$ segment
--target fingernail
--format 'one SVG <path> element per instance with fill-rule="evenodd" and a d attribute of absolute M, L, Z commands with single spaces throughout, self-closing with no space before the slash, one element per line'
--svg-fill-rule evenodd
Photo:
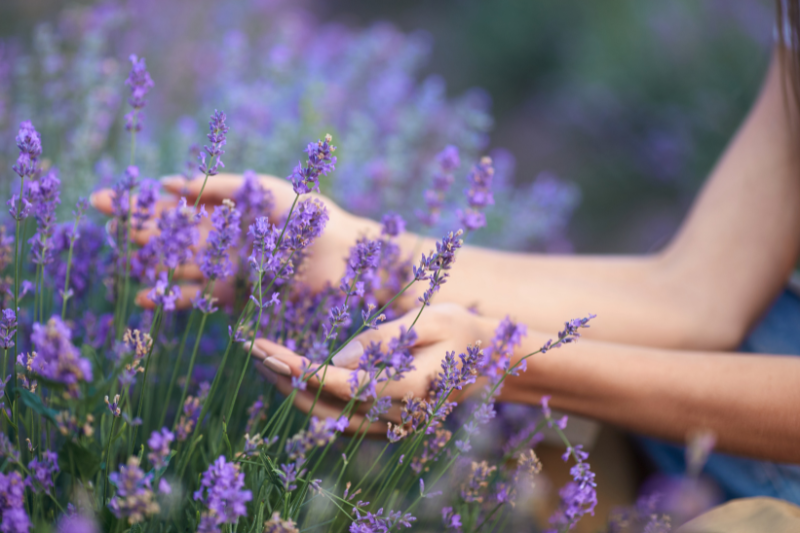
<path fill-rule="evenodd" d="M 160 179 L 161 184 L 165 187 L 171 188 L 175 188 L 181 186 L 185 181 L 184 177 L 179 176 L 171 175 L 169 176 L 165 176 Z"/>
<path fill-rule="evenodd" d="M 264 365 L 270 369 L 278 374 L 286 376 L 291 376 L 291 371 L 289 366 L 285 363 L 279 360 L 274 357 L 266 357 L 263 362 Z"/>
<path fill-rule="evenodd" d="M 340 367 L 348 367 L 358 362 L 363 354 L 364 350 L 362 344 L 358 341 L 354 340 L 343 347 L 333 358 L 334 365 Z"/>
<path fill-rule="evenodd" d="M 268 358 L 268 355 L 255 344 L 253 342 L 252 351 L 252 355 L 262 359 Z M 247 341 L 241 343 L 246 351 L 251 351 L 251 342 Z"/>

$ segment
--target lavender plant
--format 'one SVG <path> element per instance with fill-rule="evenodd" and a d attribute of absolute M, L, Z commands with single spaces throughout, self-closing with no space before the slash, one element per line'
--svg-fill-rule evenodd
<path fill-rule="evenodd" d="M 381 532 L 408 529 L 432 520 L 422 504 L 440 496 L 449 481 L 460 486 L 435 514 L 436 524 L 457 531 L 502 530 L 516 500 L 542 468 L 532 448 L 542 427 L 551 426 L 564 440 L 574 480 L 560 491 L 564 503 L 552 520 L 553 531 L 566 532 L 596 505 L 596 484 L 583 449 L 571 446 L 563 432 L 567 419 L 554 420 L 544 398 L 541 421 L 493 463 L 471 456 L 474 435 L 497 414 L 496 401 L 506 378 L 524 372 L 527 358 L 575 341 L 592 317 L 567 322 L 564 330 L 534 353 L 514 358 L 526 328 L 506 318 L 486 348 L 476 344 L 441 355 L 441 369 L 424 395 L 405 397 L 400 423 L 386 425 L 386 441 L 364 469 L 361 457 L 370 455 L 366 423 L 379 424 L 391 404 L 381 392 L 414 370 L 415 328 L 456 265 L 462 243 L 487 224 L 486 208 L 499 200 L 492 189 L 495 171 L 491 157 L 482 157 L 467 171 L 465 198 L 456 218 L 440 216 L 448 207 L 439 196 L 427 202 L 429 225 L 460 222 L 415 263 L 394 242 L 406 225 L 401 214 L 387 213 L 380 238 L 359 237 L 347 255 L 339 284 L 313 289 L 300 273 L 316 260 L 311 247 L 324 233 L 330 217 L 326 205 L 309 193 L 337 184 L 339 153 L 331 134 L 307 145 L 305 159 L 288 175 L 295 197 L 287 212 L 277 211 L 272 196 L 252 173 L 247 175 L 240 190 L 207 213 L 203 192 L 222 166 L 221 155 L 239 153 L 234 141 L 237 122 L 218 110 L 210 117 L 208 141 L 193 170 L 202 186 L 193 205 L 183 198 L 157 213 L 155 185 L 142 178 L 138 163 L 147 93 L 154 85 L 143 59 L 133 55 L 127 84 L 131 91 L 124 129 L 129 143 L 126 168 L 113 187 L 113 218 L 99 231 L 80 200 L 70 222 L 57 225 L 61 183 L 54 168 L 44 168 L 39 159 L 48 151 L 32 122 L 22 122 L 17 137 L 18 157 L 12 168 L 20 179 L 8 203 L 10 219 L 2 256 L 11 275 L 0 326 L 4 354 L 0 489 L 0 529 L 16 533 L 53 524 L 60 530 L 111 531 L 161 529 L 204 531 L 298 531 L 321 527 L 330 531 Z M 309 391 L 310 380 L 323 384 L 333 358 L 360 333 L 399 313 L 398 299 L 418 283 L 424 288 L 414 321 L 387 344 L 368 345 L 350 379 L 350 397 L 335 416 L 312 415 L 323 390 Z M 284 392 L 252 375 L 251 353 L 259 336 L 308 355 L 303 371 Z M 187 312 L 178 311 L 182 295 L 175 273 L 189 268 L 196 263 L 204 281 Z M 437 195 L 455 178 L 461 157 L 457 148 L 448 145 L 436 158 L 442 172 L 434 186 Z M 461 406 L 462 421 L 453 416 L 463 389 L 482 387 L 478 399 Z M 134 294 L 146 286 L 153 311 L 137 311 Z M 217 300 L 215 287 L 227 283 L 237 289 L 232 302 Z M 310 394 L 314 400 L 306 415 L 292 406 L 299 394 Z M 360 408 L 369 412 L 349 437 L 344 435 Z M 463 463 L 471 474 L 466 480 L 453 479 Z M 92 273 L 102 276 L 104 283 L 90 283 Z M 136 236 L 153 231 L 145 243 Z"/>

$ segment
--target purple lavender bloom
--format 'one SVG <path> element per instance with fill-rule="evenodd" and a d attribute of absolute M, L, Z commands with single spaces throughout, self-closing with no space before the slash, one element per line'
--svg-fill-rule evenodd
<path fill-rule="evenodd" d="M 460 157 L 458 148 L 452 145 L 448 145 L 436 156 L 436 160 L 443 172 L 451 173 L 458 169 L 460 165 Z"/>
<path fill-rule="evenodd" d="M 58 459 L 57 454 L 48 450 L 42 451 L 42 459 L 41 461 L 36 458 L 29 462 L 28 467 L 32 475 L 33 489 L 36 493 L 43 491 L 48 494 L 54 486 L 53 476 L 59 472 Z"/>
<path fill-rule="evenodd" d="M 36 357 L 33 364 L 33 370 L 45 378 L 65 384 L 73 396 L 78 396 L 78 381 L 92 381 L 92 368 L 89 360 L 81 357 L 80 352 L 71 342 L 72 331 L 58 316 L 53 316 L 46 324 L 34 323 L 31 339 L 36 351 Z"/>
<path fill-rule="evenodd" d="M 570 529 L 586 514 L 594 515 L 594 510 L 597 504 L 595 475 L 586 461 L 589 455 L 578 446 L 567 450 L 563 457 L 566 462 L 571 454 L 577 462 L 570 470 L 573 480 L 565 485 L 559 492 L 561 502 L 559 507 L 550 519 L 550 523 L 557 527 L 547 532 L 565 531 Z"/>
<path fill-rule="evenodd" d="M 148 298 L 158 306 L 162 306 L 165 311 L 174 311 L 176 307 L 175 305 L 180 295 L 179 291 L 175 286 L 171 286 L 166 272 L 162 271 L 159 275 L 155 285 L 148 294 Z"/>
<path fill-rule="evenodd" d="M 334 170 L 337 158 L 331 154 L 337 149 L 331 143 L 333 138 L 327 134 L 324 139 L 314 143 L 310 143 L 306 150 L 308 157 L 308 161 L 305 167 L 299 162 L 288 179 L 292 182 L 295 193 L 299 195 L 308 193 L 313 190 L 319 193 L 319 179 L 320 175 L 327 175 Z"/>
<path fill-rule="evenodd" d="M 43 175 L 38 181 L 31 181 L 30 187 L 34 210 L 38 226 L 37 233 L 30 239 L 32 260 L 33 264 L 42 265 L 48 264 L 52 259 L 50 251 L 53 245 L 47 241 L 53 236 L 55 225 L 55 211 L 60 202 L 60 187 L 61 183 L 57 176 L 57 171 L 54 169 Z"/>
<path fill-rule="evenodd" d="M 146 103 L 145 97 L 154 84 L 147 70 L 144 58 L 139 58 L 135 55 L 131 55 L 129 59 L 131 63 L 131 70 L 125 84 L 129 86 L 131 90 L 131 95 L 129 99 L 129 103 L 133 109 L 125 117 L 127 130 L 136 132 L 141 131 L 142 127 L 140 116 L 140 111 L 145 107 Z"/>
<path fill-rule="evenodd" d="M 6 203 L 9 208 L 8 212 L 13 219 L 17 221 L 21 221 L 29 216 L 33 209 L 33 205 L 26 198 L 22 198 L 16 194 L 12 194 L 10 199 Z"/>
<path fill-rule="evenodd" d="M 224 164 L 220 157 L 225 153 L 223 148 L 226 144 L 226 135 L 229 129 L 226 124 L 226 115 L 216 109 L 209 122 L 209 128 L 210 132 L 207 135 L 212 147 L 204 146 L 204 151 L 200 153 L 198 157 L 200 163 L 199 167 L 199 171 L 208 176 L 216 176 L 220 167 L 224 168 Z M 206 159 L 208 156 L 208 163 Z"/>
<path fill-rule="evenodd" d="M 231 275 L 233 271 L 233 265 L 230 259 L 228 251 L 234 244 L 240 235 L 240 220 L 241 214 L 232 201 L 226 199 L 213 212 L 210 218 L 213 228 L 209 233 L 205 249 L 200 253 L 199 262 L 200 269 L 207 279 L 211 280 L 225 278 Z"/>
<path fill-rule="evenodd" d="M 295 251 L 305 250 L 315 239 L 321 235 L 329 219 L 329 217 L 326 207 L 320 202 L 316 200 L 308 200 L 298 203 L 292 218 L 289 222 L 284 240 L 283 246 L 290 250 Z"/>
<path fill-rule="evenodd" d="M 209 509 L 202 515 L 211 521 L 209 531 L 219 531 L 222 524 L 232 524 L 237 522 L 239 518 L 247 515 L 246 503 L 252 499 L 252 492 L 244 489 L 244 474 L 240 473 L 238 464 L 227 462 L 224 456 L 219 456 L 202 476 L 200 489 L 193 494 L 194 500 L 199 501 Z"/>
<path fill-rule="evenodd" d="M 135 210 L 132 215 L 134 229 L 141 231 L 144 227 L 144 224 L 153 218 L 156 203 L 159 196 L 158 192 L 159 188 L 159 184 L 154 180 L 146 179 L 141 182 L 139 191 L 136 200 Z M 132 169 L 137 167 L 128 167 Z"/>
<path fill-rule="evenodd" d="M 151 451 L 148 455 L 148 459 L 154 468 L 159 469 L 166 467 L 166 460 L 170 453 L 170 445 L 175 439 L 175 435 L 165 427 L 158 431 L 153 431 L 147 443 Z"/>
<path fill-rule="evenodd" d="M 194 208 L 187 206 L 186 198 L 181 198 L 176 207 L 162 212 L 158 222 L 159 235 L 154 240 L 156 249 L 164 265 L 172 270 L 192 258 L 191 248 L 197 243 L 198 237 L 197 225 L 205 211 L 196 212 Z"/>
<path fill-rule="evenodd" d="M 0 524 L 0 531 L 7 533 L 28 533 L 31 525 L 29 518 L 25 510 L 25 482 L 18 472 L 13 471 L 8 474 L 0 473 L 0 514 L 2 517 Z"/>
<path fill-rule="evenodd" d="M 237 207 L 241 213 L 241 220 L 245 227 L 249 226 L 258 217 L 268 216 L 274 208 L 274 198 L 271 192 L 263 187 L 256 174 L 251 169 L 244 172 L 242 185 L 236 192 L 233 198 Z"/>
<path fill-rule="evenodd" d="M 591 327 L 588 324 L 591 319 L 596 318 L 595 314 L 589 314 L 589 316 L 581 319 L 573 319 L 565 323 L 565 329 L 559 332 L 557 341 L 548 340 L 541 348 L 541 353 L 545 353 L 549 350 L 567 343 L 576 342 L 580 335 L 579 329 Z"/>
<path fill-rule="evenodd" d="M 485 226 L 486 222 L 485 215 L 482 210 L 487 206 L 495 204 L 491 188 L 494 174 L 491 157 L 483 157 L 473 168 L 468 177 L 470 185 L 464 192 L 467 198 L 468 207 L 465 211 L 458 210 L 458 216 L 462 224 L 469 230 L 475 230 Z"/>
<path fill-rule="evenodd" d="M 346 271 L 340 283 L 340 289 L 347 294 L 356 294 L 363 297 L 367 284 L 371 284 L 380 259 L 381 241 L 371 240 L 362 236 L 350 250 L 349 256 L 346 265 Z M 355 281 L 355 287 L 351 286 Z"/>
<path fill-rule="evenodd" d="M 417 281 L 430 280 L 429 287 L 418 300 L 425 305 L 430 305 L 430 301 L 434 293 L 437 292 L 449 276 L 448 272 L 454 263 L 457 251 L 463 244 L 461 237 L 463 233 L 461 229 L 454 233 L 452 231 L 440 241 L 436 243 L 436 251 L 427 256 L 423 255 L 420 261 L 419 266 L 412 269 L 414 279 Z"/>
<path fill-rule="evenodd" d="M 38 159 L 42 152 L 42 146 L 40 137 L 30 121 L 25 121 L 20 124 L 19 132 L 16 137 L 16 143 L 20 152 L 17 160 L 12 168 L 21 178 L 32 177 L 36 172 L 38 163 Z"/>
<path fill-rule="evenodd" d="M 78 512 L 70 505 L 67 512 L 57 521 L 56 528 L 57 533 L 100 533 L 97 522 L 89 515 Z"/>
<path fill-rule="evenodd" d="M 366 419 L 370 422 L 376 422 L 379 418 L 381 416 L 388 413 L 389 409 L 391 406 L 391 397 L 385 396 L 377 399 L 366 415 Z"/>
<path fill-rule="evenodd" d="M 462 526 L 461 519 L 460 515 L 454 512 L 452 507 L 446 507 L 442 509 L 442 518 L 443 526 L 447 529 L 452 530 L 461 531 Z"/>
<path fill-rule="evenodd" d="M 14 347 L 14 340 L 17 328 L 17 321 L 15 312 L 11 309 L 3 309 L 2 314 L 0 317 L 0 347 L 7 350 L 8 349 Z"/>
<path fill-rule="evenodd" d="M 427 227 L 433 227 L 438 223 L 441 210 L 444 204 L 444 199 L 451 186 L 454 181 L 453 173 L 460 165 L 460 160 L 458 148 L 454 146 L 450 145 L 436 156 L 438 168 L 434 174 L 432 188 L 425 191 L 424 196 L 427 211 L 418 210 L 416 213 L 419 220 Z"/>
<path fill-rule="evenodd" d="M 381 234 L 391 237 L 395 237 L 401 234 L 405 231 L 405 220 L 398 214 L 389 212 L 385 214 L 382 219 L 382 225 Z"/>
<path fill-rule="evenodd" d="M 350 524 L 349 533 L 365 533 L 388 532 L 394 529 L 409 528 L 416 518 L 409 513 L 404 514 L 400 511 L 390 511 L 384 515 L 384 511 L 381 507 L 376 513 L 366 512 L 363 516 L 357 506 L 353 510 L 356 519 Z"/>
<path fill-rule="evenodd" d="M 132 525 L 141 522 L 160 511 L 158 503 L 154 501 L 154 496 L 151 485 L 153 475 L 146 475 L 140 467 L 138 458 L 134 456 L 128 459 L 127 465 L 121 465 L 119 471 L 110 474 L 109 479 L 116 487 L 116 494 L 109 502 L 108 507 L 117 518 L 126 518 Z"/>

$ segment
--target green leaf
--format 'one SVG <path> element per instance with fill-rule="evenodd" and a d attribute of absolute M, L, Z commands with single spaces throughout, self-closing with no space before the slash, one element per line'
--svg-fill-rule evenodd
<path fill-rule="evenodd" d="M 55 424 L 57 424 L 56 417 L 58 412 L 44 405 L 39 396 L 23 388 L 18 387 L 17 392 L 20 396 L 21 401 L 30 409 L 42 416 L 43 416 Z"/>
<path fill-rule="evenodd" d="M 59 452 L 59 466 L 62 471 L 70 472 L 73 465 L 81 479 L 85 480 L 92 479 L 99 470 L 101 466 L 101 457 L 99 451 L 95 451 L 72 441 L 66 441 Z"/>

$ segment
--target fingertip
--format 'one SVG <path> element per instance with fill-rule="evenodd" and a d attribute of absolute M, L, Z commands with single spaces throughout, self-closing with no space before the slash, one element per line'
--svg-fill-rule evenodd
<path fill-rule="evenodd" d="M 145 309 L 151 309 L 155 308 L 155 304 L 148 296 L 149 290 L 143 290 L 138 292 L 135 299 L 135 303 L 136 305 Z"/>
<path fill-rule="evenodd" d="M 161 184 L 165 189 L 169 191 L 177 194 L 181 193 L 184 188 L 186 184 L 186 180 L 183 176 L 177 175 L 168 175 L 159 179 Z"/>

